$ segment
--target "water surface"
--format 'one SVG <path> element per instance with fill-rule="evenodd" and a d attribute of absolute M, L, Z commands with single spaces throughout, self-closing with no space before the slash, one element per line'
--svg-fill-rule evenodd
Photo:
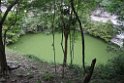
<path fill-rule="evenodd" d="M 10 48 L 17 51 L 18 52 L 26 54 L 30 54 L 35 56 L 42 60 L 49 62 L 53 62 L 53 57 L 52 40 L 52 35 L 48 35 L 41 33 L 37 34 L 28 34 L 21 37 L 19 41 L 14 44 L 7 46 Z M 95 58 L 97 59 L 97 64 L 105 64 L 111 57 L 106 50 L 107 48 L 107 43 L 104 42 L 96 38 L 92 37 L 88 35 L 85 35 L 85 44 L 86 50 L 85 48 L 86 64 L 90 65 L 88 64 L 90 64 L 92 59 Z M 79 33 L 76 39 L 75 45 L 75 49 L 74 64 L 82 65 L 82 61 L 81 48 L 81 39 Z M 62 63 L 63 59 L 63 54 L 60 43 L 61 41 L 61 34 L 57 33 L 55 36 L 56 58 L 57 63 Z M 68 53 L 68 63 L 70 63 L 70 56 Z M 68 48 L 69 50 L 69 47 Z"/>

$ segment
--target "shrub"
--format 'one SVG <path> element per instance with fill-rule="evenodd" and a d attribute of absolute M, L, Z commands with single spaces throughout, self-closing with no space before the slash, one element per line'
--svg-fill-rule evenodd
<path fill-rule="evenodd" d="M 124 56 L 122 55 L 120 55 L 116 57 L 111 60 L 110 61 L 112 66 L 114 70 L 116 75 L 124 75 Z"/>
<path fill-rule="evenodd" d="M 20 36 L 21 35 L 16 32 L 8 31 L 6 35 L 6 44 L 7 44 L 15 43 L 17 40 L 18 42 L 18 40 Z"/>
<path fill-rule="evenodd" d="M 97 22 L 94 23 L 90 23 L 89 21 L 89 23 L 84 26 L 86 26 L 86 30 L 89 34 L 94 36 L 97 37 L 98 37 L 106 41 L 106 42 L 110 41 L 111 38 L 116 34 L 116 30 L 112 25 L 111 23 L 104 23 L 106 24 L 100 23 L 95 23 Z"/>
<path fill-rule="evenodd" d="M 46 72 L 44 76 L 43 75 L 43 80 L 48 81 L 52 81 L 54 78 L 54 74 L 53 74 Z"/>
<path fill-rule="evenodd" d="M 121 81 L 122 80 L 124 79 L 119 77 L 122 76 L 124 76 L 124 56 L 122 55 L 118 55 L 120 56 L 115 57 L 110 60 L 109 59 L 109 63 L 105 65 L 100 65 L 96 67 L 94 73 L 93 77 L 97 79 L 104 79 L 102 80 L 106 79 L 110 80 L 111 79 L 116 79 L 114 78 L 118 79 L 118 77 Z"/>
<path fill-rule="evenodd" d="M 10 44 L 15 42 L 19 39 L 20 35 L 21 27 L 20 28 L 21 22 L 21 14 L 20 16 L 16 16 L 14 12 L 10 12 L 7 18 L 6 19 L 5 23 L 4 24 L 2 32 L 2 33 L 4 37 L 4 33 L 5 31 L 6 33 L 6 44 Z M 6 32 L 6 31 L 7 31 L 8 32 Z"/>
<path fill-rule="evenodd" d="M 109 79 L 113 78 L 113 77 L 115 74 L 113 68 L 109 65 L 100 65 L 96 67 L 94 72 L 93 77 L 94 77 L 98 79 Z"/>
<path fill-rule="evenodd" d="M 69 65 L 69 69 L 74 72 L 74 73 L 78 75 L 78 74 L 82 74 L 83 72 L 82 68 L 77 65 Z"/>

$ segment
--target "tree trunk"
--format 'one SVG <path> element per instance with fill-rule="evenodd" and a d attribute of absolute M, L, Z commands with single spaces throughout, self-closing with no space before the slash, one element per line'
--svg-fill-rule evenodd
<path fill-rule="evenodd" d="M 0 27 L 0 69 L 1 67 L 0 73 L 5 74 L 7 73 L 8 69 L 6 57 L 5 51 L 5 47 L 3 43 L 2 36 L 2 24 Z"/>
<path fill-rule="evenodd" d="M 8 14 L 11 10 L 13 6 L 17 4 L 19 0 L 14 0 L 13 3 L 12 3 L 8 6 L 6 11 L 5 12 L 3 16 L 0 20 L 0 73 L 5 74 L 9 71 L 9 66 L 8 68 L 6 57 L 5 51 L 5 47 L 4 43 L 6 42 L 3 43 L 2 31 L 3 25 Z M 1 0 L 0 1 L 0 8 L 1 6 Z"/>
<path fill-rule="evenodd" d="M 87 75 L 85 75 L 83 83 L 89 83 L 91 79 L 94 69 L 96 63 L 96 59 L 97 58 L 93 59 L 88 73 L 85 74 Z"/>
<path fill-rule="evenodd" d="M 65 68 L 67 64 L 67 53 L 68 49 L 67 51 L 68 47 L 68 31 L 64 30 L 65 43 L 64 52 L 63 67 L 62 74 L 62 78 L 64 78 Z"/>
<path fill-rule="evenodd" d="M 67 62 L 67 53 L 68 49 L 67 51 L 68 45 L 68 33 L 65 32 L 65 47 L 64 54 L 63 65 L 66 66 Z"/>

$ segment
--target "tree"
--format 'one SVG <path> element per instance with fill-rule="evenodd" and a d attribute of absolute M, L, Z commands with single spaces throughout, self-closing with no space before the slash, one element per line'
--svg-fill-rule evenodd
<path fill-rule="evenodd" d="M 13 7 L 14 6 L 18 3 L 19 0 L 14 0 L 7 8 L 7 9 L 3 15 L 0 21 L 0 66 L 1 70 L 0 68 L 0 73 L 5 74 L 10 70 L 10 68 L 7 64 L 6 55 L 5 51 L 5 47 L 2 34 L 3 25 L 7 16 Z M 1 5 L 1 0 L 0 1 L 0 7 Z"/>
<path fill-rule="evenodd" d="M 71 11 L 68 5 L 64 5 L 66 4 L 62 1 L 61 2 L 60 9 L 61 15 L 60 16 L 61 20 L 61 24 L 62 28 L 61 27 L 62 33 L 62 39 L 61 43 L 63 52 L 64 53 L 63 64 L 63 68 L 62 72 L 63 70 L 62 75 L 63 79 L 64 77 L 64 68 L 65 68 L 67 64 L 67 60 L 68 46 L 68 39 L 70 32 L 70 24 L 71 26 L 70 22 L 72 17 L 72 13 L 70 13 Z M 64 37 L 64 48 L 63 46 L 62 42 L 63 44 L 63 37 Z M 63 35 L 64 35 L 64 36 L 63 36 Z"/>
<path fill-rule="evenodd" d="M 73 12 L 75 16 L 77 21 L 78 21 L 80 29 L 81 36 L 82 42 L 82 62 L 84 70 L 84 73 L 86 71 L 85 68 L 85 42 L 84 37 L 83 28 L 81 22 L 77 13 L 75 10 L 74 4 L 74 0 L 70 0 L 71 7 Z"/>

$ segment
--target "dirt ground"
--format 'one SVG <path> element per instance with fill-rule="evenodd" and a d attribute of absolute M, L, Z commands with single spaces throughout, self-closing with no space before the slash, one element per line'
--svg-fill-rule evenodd
<path fill-rule="evenodd" d="M 0 78 L 0 83 L 81 83 L 81 80 L 78 80 L 81 78 L 75 78 L 75 76 L 78 77 L 71 72 L 70 71 L 68 67 L 65 70 L 65 72 L 66 74 L 64 79 L 62 79 L 61 72 L 62 74 L 62 69 L 61 65 L 57 65 L 56 68 L 57 73 L 55 75 L 55 66 L 52 64 L 48 64 L 47 62 L 43 62 L 36 59 L 27 58 L 27 57 L 20 54 L 16 52 L 10 51 L 12 50 L 7 50 L 7 61 L 9 66 L 12 67 L 21 66 L 18 69 L 14 70 L 9 74 L 6 76 Z"/>
<path fill-rule="evenodd" d="M 55 71 L 55 65 L 53 64 L 48 63 L 50 64 L 46 63 L 48 62 L 43 62 L 34 57 L 30 56 L 27 57 L 23 55 L 16 52 L 13 52 L 12 50 L 8 50 L 6 51 L 7 57 L 7 61 L 9 66 L 12 67 L 21 66 L 18 69 L 11 71 L 11 73 L 6 76 L 2 77 L 0 77 L 0 83 L 83 83 L 83 71 L 81 71 L 80 67 L 76 66 L 73 67 L 75 68 L 70 68 L 68 65 L 65 69 L 65 76 L 63 80 L 62 75 L 62 65 L 60 64 L 59 63 L 56 67 L 56 74 Z M 99 77 L 100 73 L 96 72 L 95 71 L 93 75 L 90 83 L 124 83 L 124 77 L 122 76 L 118 78 L 106 79 Z"/>

